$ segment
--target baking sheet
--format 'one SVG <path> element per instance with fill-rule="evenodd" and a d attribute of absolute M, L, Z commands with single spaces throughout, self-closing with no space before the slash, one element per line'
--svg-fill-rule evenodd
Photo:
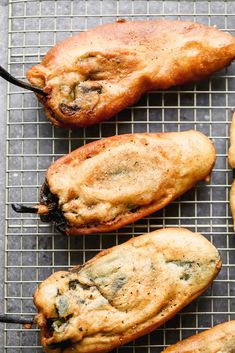
<path fill-rule="evenodd" d="M 233 231 L 228 199 L 232 175 L 227 162 L 229 127 L 235 100 L 235 63 L 228 68 L 215 75 L 208 81 L 171 89 L 167 91 L 152 92 L 144 96 L 135 106 L 127 108 L 111 120 L 89 128 L 72 131 L 52 127 L 33 93 L 8 85 L 7 100 L 6 165 L 6 211 L 5 228 L 4 309 L 5 313 L 29 315 L 35 312 L 31 297 L 38 283 L 55 271 L 67 268 L 84 262 L 103 249 L 125 241 L 131 237 L 166 226 L 181 226 L 203 233 L 219 250 L 223 259 L 223 267 L 219 275 L 207 292 L 180 313 L 172 320 L 151 334 L 119 348 L 119 352 L 159 353 L 166 346 L 221 322 L 235 318 L 234 306 L 235 302 L 235 236 Z M 13 202 L 32 204 L 37 203 L 40 186 L 43 182 L 45 170 L 53 160 L 90 141 L 117 134 L 139 132 L 183 131 L 188 129 L 195 129 L 204 133 L 213 139 L 217 152 L 217 161 L 209 184 L 201 183 L 164 209 L 133 224 L 112 233 L 68 238 L 56 232 L 52 226 L 43 223 L 34 215 L 20 215 L 13 212 L 10 205 Z M 97 0 L 51 1 L 9 0 L 8 56 L 8 70 L 19 78 L 24 78 L 28 68 L 40 61 L 45 53 L 58 41 L 78 32 L 102 23 L 114 21 L 118 18 L 134 19 L 171 18 L 191 20 L 214 25 L 235 34 L 235 1 L 179 1 Z M 36 329 L 26 330 L 19 325 L 6 324 L 4 328 L 3 348 L 6 353 L 31 352 L 41 352 L 39 335 Z"/>

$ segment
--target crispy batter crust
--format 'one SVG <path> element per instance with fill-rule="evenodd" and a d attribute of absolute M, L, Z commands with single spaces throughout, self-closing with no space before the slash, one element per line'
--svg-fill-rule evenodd
<path fill-rule="evenodd" d="M 52 193 L 58 197 L 60 209 L 69 225 L 66 230 L 67 234 L 88 234 L 96 232 L 104 232 L 114 230 L 135 221 L 160 209 L 189 189 L 198 181 L 206 179 L 210 174 L 216 159 L 214 146 L 207 137 L 199 132 L 193 131 L 188 131 L 183 133 L 135 134 L 115 136 L 88 144 L 59 159 L 48 168 L 46 175 L 46 180 Z"/>
<path fill-rule="evenodd" d="M 216 326 L 213 328 L 196 335 L 184 340 L 177 343 L 164 350 L 164 353 L 234 353 L 235 347 L 235 321 L 230 321 Z"/>
<path fill-rule="evenodd" d="M 232 168 L 235 168 L 235 114 L 234 112 L 232 119 L 230 130 L 230 145 L 228 155 L 228 159 L 229 163 Z"/>
<path fill-rule="evenodd" d="M 42 344 L 46 353 L 71 353 L 97 353 L 106 352 L 152 331 L 174 316 L 180 310 L 201 294 L 210 284 L 221 268 L 221 261 L 217 250 L 208 240 L 199 234 L 183 229 L 170 228 L 157 231 L 134 238 L 123 244 L 101 252 L 83 266 L 74 268 L 69 272 L 56 272 L 41 284 L 34 295 L 34 301 L 39 313 L 36 319 L 38 325 L 41 330 Z"/>
<path fill-rule="evenodd" d="M 49 93 L 47 98 L 38 97 L 44 104 L 47 117 L 57 126 L 74 128 L 87 126 L 108 119 L 126 107 L 135 103 L 143 93 L 150 90 L 161 89 L 207 78 L 211 74 L 227 66 L 235 57 L 235 39 L 229 33 L 225 33 L 213 27 L 191 22 L 164 20 L 152 20 L 150 21 L 127 21 L 102 25 L 72 37 L 58 44 L 52 49 L 48 53 L 40 64 L 33 67 L 27 73 L 28 80 L 33 84 L 42 88 Z"/>

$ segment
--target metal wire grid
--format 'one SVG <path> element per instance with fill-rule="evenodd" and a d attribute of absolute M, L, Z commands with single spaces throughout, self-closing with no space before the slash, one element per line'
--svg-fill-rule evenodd
<path fill-rule="evenodd" d="M 72 131 L 59 129 L 51 126 L 33 94 L 8 85 L 6 155 L 6 195 L 5 290 L 4 304 L 6 313 L 30 315 L 35 312 L 32 300 L 32 295 L 38 283 L 47 277 L 55 270 L 64 269 L 87 260 L 100 250 L 125 241 L 133 236 L 165 226 L 182 226 L 202 233 L 215 244 L 220 251 L 223 259 L 223 267 L 220 274 L 207 292 L 164 326 L 153 333 L 123 347 L 119 348 L 119 352 L 158 353 L 166 346 L 218 323 L 235 318 L 234 306 L 235 302 L 235 241 L 229 208 L 228 197 L 232 177 L 226 158 L 229 142 L 229 124 L 235 96 L 235 66 L 233 63 L 228 69 L 216 75 L 209 81 L 161 92 L 153 92 L 144 96 L 136 106 L 128 108 L 109 121 L 89 128 Z M 84 144 L 96 139 L 123 133 L 149 131 L 181 131 L 193 128 L 203 132 L 214 140 L 217 151 L 217 162 L 209 185 L 202 183 L 159 212 L 113 233 L 69 238 L 55 232 L 52 226 L 41 223 L 36 216 L 23 215 L 19 216 L 12 211 L 10 206 L 11 202 L 36 203 L 46 168 L 55 159 Z M 120 18 L 137 19 L 163 17 L 193 20 L 204 23 L 214 25 L 234 33 L 235 1 L 177 1 L 99 0 L 49 1 L 9 0 L 9 32 L 8 69 L 19 78 L 24 78 L 28 68 L 40 61 L 42 57 L 56 42 L 73 34 L 101 23 L 110 22 Z M 39 336 L 37 330 L 26 330 L 21 327 L 7 324 L 4 330 L 4 352 L 41 352 Z"/>

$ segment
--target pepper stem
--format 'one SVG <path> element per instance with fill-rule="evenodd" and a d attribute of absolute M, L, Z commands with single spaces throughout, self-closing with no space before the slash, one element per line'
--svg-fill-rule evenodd
<path fill-rule="evenodd" d="M 45 97 L 48 95 L 48 94 L 38 87 L 32 85 L 28 83 L 21 80 L 17 79 L 14 77 L 1 66 L 0 67 L 0 76 L 9 82 L 15 85 L 32 91 L 36 93 Z"/>
<path fill-rule="evenodd" d="M 21 204 L 13 204 L 11 205 L 14 211 L 18 213 L 32 213 L 41 215 L 45 215 L 49 213 L 49 210 L 47 206 L 39 204 L 40 205 L 30 206 L 25 206 Z"/>
<path fill-rule="evenodd" d="M 0 322 L 3 323 L 8 323 L 23 324 L 33 324 L 34 322 L 34 318 L 30 317 L 24 317 L 22 318 L 17 316 L 11 315 L 0 315 Z"/>

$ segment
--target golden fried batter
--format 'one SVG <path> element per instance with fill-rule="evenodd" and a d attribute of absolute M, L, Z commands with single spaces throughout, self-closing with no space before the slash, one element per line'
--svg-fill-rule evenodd
<path fill-rule="evenodd" d="M 56 272 L 41 284 L 34 295 L 34 301 L 39 313 L 35 319 L 41 331 L 42 344 L 46 353 L 104 353 L 152 331 L 174 316 L 179 311 L 202 293 L 210 284 L 219 272 L 221 265 L 219 254 L 215 247 L 203 236 L 184 229 L 169 228 L 157 231 L 134 238 L 125 243 L 102 252 L 89 261 L 83 266 L 74 268 L 70 271 Z"/>
<path fill-rule="evenodd" d="M 49 95 L 45 98 L 40 98 L 45 106 L 46 114 L 53 124 L 63 127 L 84 127 L 108 119 L 124 108 L 135 103 L 145 91 L 170 88 L 169 87 L 207 78 L 211 74 L 227 66 L 235 57 L 235 39 L 229 33 L 225 33 L 213 27 L 190 22 L 166 20 L 152 20 L 150 21 L 126 21 L 102 25 L 63 41 L 50 50 L 41 63 L 31 68 L 27 74 L 28 80 L 34 85 L 42 88 Z"/>
<path fill-rule="evenodd" d="M 212 143 L 206 136 L 196 131 L 187 131 L 180 133 L 150 133 L 122 135 L 108 138 L 88 144 L 59 159 L 48 168 L 46 175 L 47 195 L 42 191 L 41 202 L 45 207 L 40 206 L 38 213 L 42 214 L 42 220 L 57 222 L 58 210 L 66 223 L 64 231 L 68 234 L 85 234 L 110 231 L 135 221 L 162 208 L 193 186 L 200 180 L 205 180 L 210 174 L 215 162 L 215 151 Z M 45 216 L 46 205 L 48 209 L 49 215 Z M 54 196 L 48 198 L 48 192 Z M 52 209 L 56 201 L 57 208 Z"/>

